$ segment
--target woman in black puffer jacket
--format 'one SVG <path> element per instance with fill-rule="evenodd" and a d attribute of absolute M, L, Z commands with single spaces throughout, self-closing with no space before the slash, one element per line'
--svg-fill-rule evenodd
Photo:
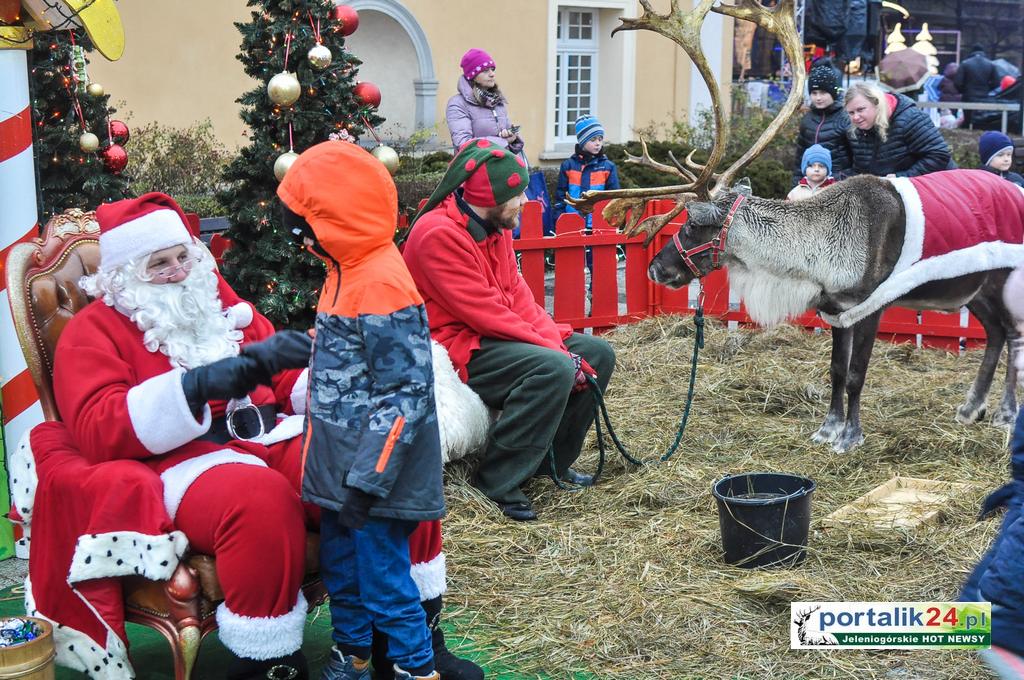
<path fill-rule="evenodd" d="M 804 175 L 801 169 L 803 155 L 807 148 L 815 144 L 820 144 L 830 151 L 832 162 L 832 174 L 837 177 L 847 172 L 850 166 L 850 146 L 847 134 L 850 122 L 842 104 L 839 73 L 828 60 L 821 60 L 812 67 L 808 80 L 811 108 L 800 121 L 795 160 L 793 167 L 792 183 L 794 187 Z"/>
<path fill-rule="evenodd" d="M 916 107 L 911 99 L 901 94 L 883 94 L 877 87 L 862 82 L 853 84 L 847 93 L 845 108 L 851 121 L 850 140 L 852 155 L 852 167 L 844 176 L 862 174 L 909 177 L 955 168 L 950 149 L 928 115 Z"/>

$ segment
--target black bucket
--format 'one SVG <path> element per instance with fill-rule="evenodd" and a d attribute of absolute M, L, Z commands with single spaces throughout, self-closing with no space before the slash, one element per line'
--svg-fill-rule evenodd
<path fill-rule="evenodd" d="M 817 485 L 810 478 L 784 473 L 749 473 L 727 476 L 715 483 L 712 489 L 718 505 L 720 527 L 726 563 L 744 568 L 794 566 L 805 560 L 810 521 L 811 497 Z"/>

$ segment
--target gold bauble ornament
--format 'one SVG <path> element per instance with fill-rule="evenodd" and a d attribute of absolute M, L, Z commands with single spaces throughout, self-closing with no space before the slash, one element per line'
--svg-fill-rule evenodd
<path fill-rule="evenodd" d="M 105 92 L 103 86 L 96 82 L 91 82 L 87 87 L 87 91 L 89 95 L 95 98 L 98 98 L 103 96 Z"/>
<path fill-rule="evenodd" d="M 317 70 L 322 70 L 326 68 L 331 64 L 333 57 L 330 49 L 320 43 L 318 43 L 307 52 L 307 58 L 311 66 Z"/>
<path fill-rule="evenodd" d="M 373 149 L 370 153 L 381 162 L 393 177 L 397 172 L 400 164 L 400 159 L 398 154 L 392 147 L 381 144 Z"/>
<path fill-rule="evenodd" d="M 272 102 L 281 106 L 291 106 L 299 97 L 301 93 L 301 86 L 295 74 L 290 72 L 284 71 L 273 76 L 268 83 L 267 88 L 268 96 Z"/>
<path fill-rule="evenodd" d="M 83 152 L 90 153 L 96 152 L 99 149 L 100 143 L 98 136 L 90 132 L 83 132 L 79 138 L 79 144 L 80 148 Z"/>
<path fill-rule="evenodd" d="M 288 171 L 299 155 L 293 151 L 289 150 L 278 157 L 274 164 L 274 175 L 278 181 L 282 181 Z"/>

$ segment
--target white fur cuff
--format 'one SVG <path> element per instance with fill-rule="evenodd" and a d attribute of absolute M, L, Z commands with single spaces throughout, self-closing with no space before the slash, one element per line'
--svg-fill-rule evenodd
<path fill-rule="evenodd" d="M 294 415 L 305 415 L 308 386 L 309 369 L 307 368 L 302 371 L 292 387 L 290 394 L 290 401 Z"/>
<path fill-rule="evenodd" d="M 232 320 L 233 324 L 233 328 L 237 330 L 246 328 L 252 323 L 254 316 L 253 308 L 250 304 L 243 302 L 239 302 L 225 310 L 225 316 Z"/>
<path fill-rule="evenodd" d="M 10 479 L 11 498 L 24 525 L 30 525 L 34 503 L 34 496 L 38 482 L 37 474 L 30 439 L 31 430 L 27 430 L 22 436 L 20 441 L 15 449 L 9 453 L 8 462 L 8 472 Z"/>
<path fill-rule="evenodd" d="M 240 657 L 257 660 L 264 660 L 285 656 L 294 652 L 301 647 L 304 627 L 308 610 L 308 604 L 300 590 L 294 608 L 286 614 L 274 617 L 250 617 L 237 614 L 228 609 L 226 603 L 219 605 L 216 612 L 220 640 L 231 652 Z"/>
<path fill-rule="evenodd" d="M 47 620 L 53 627 L 53 637 L 56 650 L 56 661 L 58 665 L 77 671 L 85 672 L 92 680 L 129 680 L 136 677 L 134 670 L 129 660 L 126 646 L 120 638 L 103 622 L 107 630 L 106 647 L 102 647 L 82 632 L 66 624 L 61 624 L 37 609 L 30 578 L 25 578 L 25 610 L 28 615 Z M 74 592 L 89 607 L 89 603 L 75 590 Z"/>
<path fill-rule="evenodd" d="M 445 556 L 443 552 L 428 562 L 412 565 L 410 572 L 419 590 L 421 601 L 429 600 L 444 594 L 446 590 L 446 567 Z"/>
<path fill-rule="evenodd" d="M 188 489 L 195 480 L 206 471 L 214 467 L 225 464 L 246 464 L 267 467 L 265 461 L 255 455 L 242 453 L 229 449 L 222 449 L 185 460 L 165 470 L 160 476 L 164 486 L 164 504 L 170 519 L 174 519 L 181 502 Z"/>
<path fill-rule="evenodd" d="M 80 536 L 77 542 L 68 576 L 68 583 L 74 583 L 97 578 L 139 575 L 152 580 L 161 580 L 170 578 L 181 556 L 188 547 L 188 542 L 183 532 L 177 531 L 161 535 L 150 535 L 132 531 L 121 531 Z"/>
<path fill-rule="evenodd" d="M 127 394 L 127 406 L 132 426 L 139 441 L 153 454 L 163 454 L 178 448 L 209 431 L 212 420 L 209 405 L 203 407 L 202 422 L 197 422 L 189 407 L 180 381 L 185 369 L 177 368 L 147 380 L 131 388 Z"/>

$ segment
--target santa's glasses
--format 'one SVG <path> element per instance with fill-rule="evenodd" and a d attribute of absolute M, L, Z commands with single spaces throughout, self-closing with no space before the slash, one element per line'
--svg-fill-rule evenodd
<path fill-rule="evenodd" d="M 198 258 L 194 257 L 190 257 L 174 265 L 170 266 L 148 273 L 155 279 L 168 280 L 174 277 L 180 272 L 190 273 L 194 265 L 198 262 Z"/>

